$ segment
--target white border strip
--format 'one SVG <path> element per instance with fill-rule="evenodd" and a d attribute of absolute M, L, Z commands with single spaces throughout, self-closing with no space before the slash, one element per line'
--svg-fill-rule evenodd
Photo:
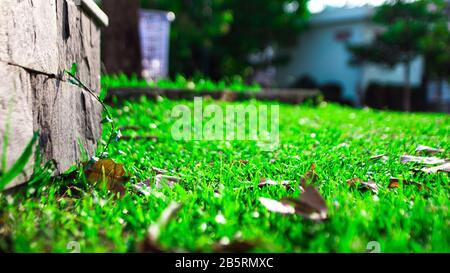
<path fill-rule="evenodd" d="M 76 5 L 81 5 L 84 9 L 97 19 L 97 20 L 103 27 L 107 27 L 109 24 L 109 19 L 108 17 L 99 7 L 93 0 L 75 0 Z"/>

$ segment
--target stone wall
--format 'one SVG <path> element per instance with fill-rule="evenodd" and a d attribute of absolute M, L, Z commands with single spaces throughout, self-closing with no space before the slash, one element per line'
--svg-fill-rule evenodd
<path fill-rule="evenodd" d="M 15 162 L 31 139 L 34 131 L 40 132 L 39 145 L 44 161 L 55 160 L 57 167 L 57 173 L 63 172 L 80 159 L 82 153 L 80 145 L 90 157 L 94 154 L 101 132 L 101 106 L 89 93 L 63 80 L 64 69 L 70 69 L 73 63 L 78 64 L 78 78 L 97 93 L 100 88 L 100 28 L 106 23 L 82 7 L 84 2 L 92 2 L 92 0 L 75 1 L 71 0 L 2 0 L 0 7 L 0 143 L 3 144 L 6 125 L 10 127 L 8 137 L 9 143 L 7 149 L 7 168 Z M 31 174 L 32 164 L 30 164 L 22 176 L 15 180 L 9 187 L 25 182 Z"/>

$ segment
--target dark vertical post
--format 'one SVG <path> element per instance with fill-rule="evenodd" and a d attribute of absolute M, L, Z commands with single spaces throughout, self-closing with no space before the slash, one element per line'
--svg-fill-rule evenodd
<path fill-rule="evenodd" d="M 139 16 L 140 0 L 104 0 L 102 3 L 102 8 L 109 17 L 110 21 L 109 26 L 103 31 L 102 58 L 108 74 L 117 74 L 122 72 L 130 76 L 134 74 L 140 77 L 142 72 L 141 53 L 139 30 Z"/>

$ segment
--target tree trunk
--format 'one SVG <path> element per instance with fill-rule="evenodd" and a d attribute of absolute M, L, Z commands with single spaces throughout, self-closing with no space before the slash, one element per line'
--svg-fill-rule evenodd
<path fill-rule="evenodd" d="M 405 71 L 404 78 L 404 85 L 403 104 L 403 110 L 407 112 L 411 111 L 411 92 L 412 94 L 410 78 L 411 63 L 409 62 L 405 62 L 404 67 Z"/>
<path fill-rule="evenodd" d="M 108 74 L 113 74 L 124 73 L 130 76 L 134 74 L 140 77 L 142 70 L 141 50 L 139 34 L 139 16 L 140 0 L 104 0 L 102 4 L 103 9 L 109 17 L 110 22 L 108 27 L 103 31 L 102 54 L 102 58 Z"/>

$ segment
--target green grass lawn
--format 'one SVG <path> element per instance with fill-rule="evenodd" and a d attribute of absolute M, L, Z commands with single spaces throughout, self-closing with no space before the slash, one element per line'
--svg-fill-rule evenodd
<path fill-rule="evenodd" d="M 13 194 L 0 193 L 0 250 L 23 252 L 68 252 L 67 244 L 72 241 L 79 242 L 82 252 L 119 252 L 138 251 L 139 246 L 146 236 L 149 226 L 157 221 L 162 213 L 172 201 L 182 204 L 181 208 L 161 231 L 158 243 L 168 251 L 212 251 L 219 242 L 247 241 L 255 244 L 254 252 L 365 252 L 369 241 L 378 241 L 382 252 L 450 252 L 449 183 L 448 173 L 427 174 L 411 171 L 418 166 L 400 163 L 400 155 L 415 154 L 415 149 L 419 144 L 442 148 L 447 152 L 435 156 L 448 157 L 450 149 L 450 116 L 443 114 L 411 114 L 353 109 L 324 103 L 317 107 L 280 105 L 280 147 L 272 152 L 262 151 L 255 142 L 247 141 L 214 142 L 198 141 L 174 141 L 171 136 L 170 108 L 178 104 L 193 106 L 193 102 L 178 102 L 163 100 L 154 102 L 143 99 L 139 102 L 128 103 L 112 112 L 118 126 L 138 126 L 121 132 L 127 136 L 157 136 L 158 140 L 140 139 L 127 139 L 114 142 L 109 148 L 109 157 L 123 164 L 131 177 L 126 185 L 127 193 L 118 199 L 115 194 L 91 184 L 80 172 L 73 177 L 50 179 L 45 172 L 37 182 L 21 188 Z M 288 180 L 297 184 L 314 162 L 319 179 L 314 184 L 325 199 L 329 210 L 327 220 L 320 222 L 308 220 L 299 215 L 284 215 L 268 211 L 257 199 L 263 197 L 279 200 L 284 197 L 297 197 L 300 193 L 299 187 L 267 186 L 260 189 L 257 185 L 262 177 L 277 181 Z M 135 191 L 133 184 L 155 177 L 152 168 L 167 169 L 169 175 L 181 177 L 181 181 L 172 187 L 151 188 L 146 196 Z M 379 188 L 379 194 L 349 188 L 346 181 L 353 178 L 375 181 Z M 424 184 L 422 190 L 413 185 L 401 185 L 396 189 L 388 189 L 390 177 L 399 177 Z M 370 158 L 384 153 L 386 160 L 370 160 Z"/>

